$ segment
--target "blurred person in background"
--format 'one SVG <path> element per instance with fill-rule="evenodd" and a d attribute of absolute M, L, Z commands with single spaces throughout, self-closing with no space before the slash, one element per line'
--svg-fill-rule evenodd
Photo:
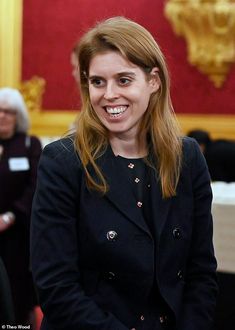
<path fill-rule="evenodd" d="M 15 320 L 17 324 L 28 324 L 32 321 L 33 309 L 36 304 L 36 298 L 31 273 L 29 269 L 29 233 L 31 206 L 33 194 L 35 189 L 37 166 L 41 150 L 41 144 L 38 138 L 27 134 L 29 127 L 29 119 L 26 106 L 22 96 L 18 90 L 10 88 L 1 88 L 0 91 L 0 255 L 6 268 L 8 275 L 12 292 L 15 315 Z"/>
<path fill-rule="evenodd" d="M 219 139 L 215 140 L 211 139 L 209 132 L 204 130 L 196 129 L 188 132 L 187 136 L 194 138 L 198 143 L 206 159 L 212 181 L 235 182 L 235 141 L 232 141 L 224 139 Z"/>
<path fill-rule="evenodd" d="M 79 72 L 78 53 L 78 51 L 79 43 L 76 43 L 73 48 L 70 57 L 70 61 L 72 68 L 72 75 L 75 80 L 75 81 L 79 87 L 79 81 L 80 77 Z"/>

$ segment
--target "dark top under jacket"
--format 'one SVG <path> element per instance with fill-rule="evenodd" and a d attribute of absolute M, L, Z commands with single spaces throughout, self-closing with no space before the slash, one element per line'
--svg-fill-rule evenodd
<path fill-rule="evenodd" d="M 31 272 L 29 270 L 29 234 L 31 206 L 36 183 L 36 177 L 37 167 L 41 151 L 41 145 L 39 140 L 35 137 L 31 137 L 22 133 L 16 133 L 12 138 L 5 140 L 0 140 L 0 144 L 3 149 L 0 161 L 0 214 L 10 211 L 14 213 L 16 217 L 14 225 L 0 234 L 0 255 L 5 265 L 9 277 L 12 293 L 15 311 L 16 321 L 19 324 L 25 324 L 29 312 L 36 303 L 36 301 Z"/>
<path fill-rule="evenodd" d="M 78 155 L 75 151 L 72 139 L 68 138 L 53 143 L 45 147 L 40 162 L 38 172 L 38 182 L 33 204 L 31 235 L 31 256 L 32 270 L 44 316 L 42 330 L 127 330 L 133 328 L 140 330 L 174 329 L 181 330 L 210 330 L 213 322 L 217 291 L 216 266 L 212 242 L 211 194 L 210 179 L 205 161 L 196 142 L 188 137 L 183 140 L 183 161 L 181 174 L 177 190 L 177 196 L 166 199 L 162 198 L 161 189 L 154 170 L 150 171 L 150 210 L 151 220 L 148 225 L 143 209 L 144 198 L 141 207 L 133 194 L 133 186 L 127 181 L 125 172 L 120 168 L 120 164 L 110 147 L 97 161 L 111 189 L 103 196 L 97 192 L 88 190 L 86 186 L 85 174 Z M 91 167 L 90 174 L 95 175 Z"/>

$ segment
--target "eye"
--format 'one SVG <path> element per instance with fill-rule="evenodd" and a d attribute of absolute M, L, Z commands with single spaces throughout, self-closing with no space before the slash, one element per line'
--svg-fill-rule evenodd
<path fill-rule="evenodd" d="M 90 80 L 90 84 L 96 87 L 103 87 L 105 84 L 104 80 L 100 78 L 91 78 Z"/>
<path fill-rule="evenodd" d="M 119 84 L 123 86 L 125 86 L 131 83 L 131 79 L 126 77 L 120 77 L 119 80 Z"/>

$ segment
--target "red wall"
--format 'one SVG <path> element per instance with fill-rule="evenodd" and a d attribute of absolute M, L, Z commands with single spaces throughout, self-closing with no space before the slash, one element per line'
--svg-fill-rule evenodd
<path fill-rule="evenodd" d="M 47 83 L 43 106 L 44 109 L 77 109 L 79 105 L 77 88 L 71 75 L 70 52 L 75 42 L 83 32 L 97 21 L 112 16 L 122 15 L 135 20 L 149 29 L 161 46 L 167 60 L 171 74 L 172 86 L 172 97 L 176 113 L 210 113 L 235 114 L 235 65 L 232 69 L 222 89 L 216 89 L 206 76 L 200 73 L 187 62 L 186 45 L 184 39 L 175 36 L 169 23 L 163 13 L 164 1 L 158 0 L 108 0 L 104 1 L 96 0 L 24 0 L 23 33 L 23 63 L 22 80 L 30 79 L 34 74 L 45 78 Z"/>

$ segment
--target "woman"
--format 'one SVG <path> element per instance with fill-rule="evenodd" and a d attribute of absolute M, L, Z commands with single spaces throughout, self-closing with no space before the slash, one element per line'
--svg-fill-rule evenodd
<path fill-rule="evenodd" d="M 79 52 L 80 83 L 83 106 L 78 118 L 76 134 L 46 147 L 40 162 L 37 188 L 33 205 L 31 248 L 33 273 L 44 315 L 42 329 L 99 330 L 155 329 L 206 330 L 212 326 L 217 289 L 215 272 L 216 266 L 212 243 L 211 196 L 210 180 L 205 162 L 196 143 L 188 138 L 181 138 L 172 109 L 169 92 L 169 79 L 163 55 L 150 33 L 137 23 L 117 16 L 102 22 L 86 33 L 80 41 Z"/>
<path fill-rule="evenodd" d="M 1 88 L 0 91 L 0 189 L 0 253 L 6 268 L 9 277 L 12 293 L 15 312 L 15 320 L 17 324 L 28 324 L 30 315 L 36 302 L 31 273 L 29 270 L 29 231 L 31 206 L 36 180 L 36 173 L 37 165 L 41 151 L 41 145 L 39 141 L 36 137 L 30 137 L 27 133 L 29 126 L 29 120 L 25 103 L 19 91 L 11 88 Z"/>

